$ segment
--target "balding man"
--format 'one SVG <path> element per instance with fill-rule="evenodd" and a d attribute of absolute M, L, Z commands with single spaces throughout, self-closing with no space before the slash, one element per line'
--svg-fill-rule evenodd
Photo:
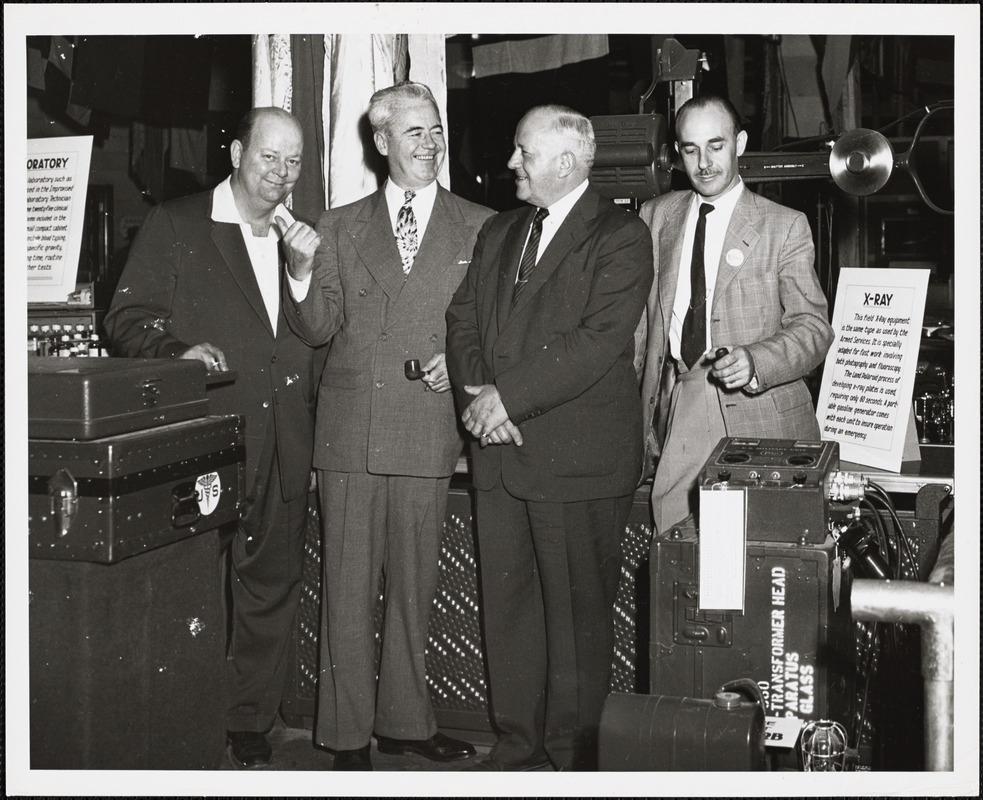
<path fill-rule="evenodd" d="M 475 439 L 472 449 L 485 638 L 492 717 L 499 734 L 494 750 L 477 768 L 500 771 L 596 769 L 598 723 L 609 684 L 613 645 L 613 606 L 620 570 L 620 542 L 641 468 L 640 391 L 633 363 L 635 334 L 653 278 L 650 235 L 641 220 L 598 195 L 587 183 L 595 148 L 590 120 L 562 105 L 532 108 L 519 123 L 509 166 L 516 174 L 517 197 L 530 205 L 489 219 L 481 231 L 467 275 L 448 309 L 448 367 L 461 407 L 463 424 Z"/>
<path fill-rule="evenodd" d="M 661 532 L 698 511 L 697 477 L 712 450 L 723 436 L 820 439 L 812 398 L 803 378 L 822 362 L 834 337 L 827 317 L 827 303 L 815 273 L 813 239 L 805 216 L 746 190 L 741 180 L 737 161 L 748 141 L 735 108 L 723 97 L 699 94 L 680 107 L 676 119 L 676 147 L 693 189 L 666 194 L 643 204 L 640 216 L 652 231 L 657 279 L 648 304 L 648 338 L 642 390 L 646 472 L 651 471 L 653 457 L 659 456 L 651 496 L 655 526 Z"/>
<path fill-rule="evenodd" d="M 303 144 L 301 127 L 291 115 L 277 108 L 257 108 L 245 115 L 230 148 L 232 175 L 212 191 L 164 203 L 151 211 L 135 240 L 104 324 L 117 353 L 130 357 L 199 359 L 212 371 L 235 371 L 235 382 L 209 389 L 210 413 L 244 415 L 246 448 L 245 495 L 238 527 L 231 546 L 234 674 L 230 688 L 227 721 L 230 760 L 239 768 L 267 766 L 272 752 L 264 734 L 274 723 L 286 676 L 284 655 L 300 594 L 304 553 L 303 546 L 313 438 L 313 350 L 285 325 L 279 297 L 286 264 L 310 264 L 319 240 L 312 228 L 292 217 L 283 204 L 300 175 Z"/>

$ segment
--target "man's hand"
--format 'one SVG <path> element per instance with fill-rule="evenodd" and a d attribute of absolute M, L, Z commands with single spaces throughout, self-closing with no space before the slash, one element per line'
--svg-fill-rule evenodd
<path fill-rule="evenodd" d="M 446 366 L 446 358 L 444 353 L 441 352 L 434 355 L 422 368 L 425 373 L 422 378 L 422 381 L 430 391 L 437 393 L 442 393 L 448 391 L 450 387 L 450 382 Z"/>
<path fill-rule="evenodd" d="M 755 370 L 753 358 L 745 347 L 737 346 L 724 346 L 729 350 L 727 354 L 713 361 L 711 373 L 712 377 L 728 389 L 739 389 L 747 385 L 754 378 Z M 712 359 L 712 354 L 707 357 Z"/>
<path fill-rule="evenodd" d="M 321 242 L 321 237 L 317 235 L 314 229 L 302 222 L 296 221 L 288 228 L 285 221 L 277 215 L 275 222 L 280 232 L 284 247 L 287 266 L 290 276 L 296 280 L 303 280 L 312 272 L 315 253 Z"/>
<path fill-rule="evenodd" d="M 224 372 L 229 370 L 223 351 L 217 347 L 209 343 L 205 342 L 191 347 L 178 357 L 182 359 L 199 360 L 205 363 L 206 367 L 209 371 Z"/>
<path fill-rule="evenodd" d="M 462 421 L 466 429 L 476 438 L 488 437 L 498 428 L 510 419 L 503 404 L 498 390 L 492 383 L 480 386 L 463 386 L 466 393 L 475 397 L 462 414 Z"/>
<path fill-rule="evenodd" d="M 523 443 L 523 439 L 520 431 L 509 419 L 505 423 L 494 430 L 489 435 L 480 438 L 479 443 L 482 448 L 490 444 L 514 444 L 521 447 Z"/>

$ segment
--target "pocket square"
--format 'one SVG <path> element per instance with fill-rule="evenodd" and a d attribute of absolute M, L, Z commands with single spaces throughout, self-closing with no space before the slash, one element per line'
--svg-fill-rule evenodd
<path fill-rule="evenodd" d="M 470 260 L 459 260 L 458 263 L 458 265 L 465 265 L 470 264 Z"/>

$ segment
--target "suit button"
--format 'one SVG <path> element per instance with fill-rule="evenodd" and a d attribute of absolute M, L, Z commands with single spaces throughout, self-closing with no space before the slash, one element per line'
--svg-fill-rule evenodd
<path fill-rule="evenodd" d="M 275 354 L 273 357 L 272 355 L 271 362 L 269 362 L 273 364 L 277 363 L 277 357 Z"/>
<path fill-rule="evenodd" d="M 361 289 L 357 292 L 360 297 L 364 297 L 367 295 L 367 291 L 365 289 Z"/>
<path fill-rule="evenodd" d="M 270 403 L 268 402 L 270 401 L 264 401 L 262 405 L 263 408 L 269 408 Z"/>
<path fill-rule="evenodd" d="M 430 339 L 430 341 L 435 342 L 438 340 L 438 335 L 436 334 L 431 334 Z"/>
<path fill-rule="evenodd" d="M 384 342 L 389 340 L 390 337 L 388 333 L 383 333 L 379 336 L 380 340 Z"/>
<path fill-rule="evenodd" d="M 375 386 L 378 390 L 384 387 L 384 382 L 380 381 L 376 382 Z"/>

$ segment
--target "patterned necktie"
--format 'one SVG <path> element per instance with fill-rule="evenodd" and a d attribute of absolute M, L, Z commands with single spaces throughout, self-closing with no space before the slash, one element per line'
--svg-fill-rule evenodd
<path fill-rule="evenodd" d="M 543 220 L 549 215 L 549 210 L 542 208 L 538 208 L 533 221 L 531 231 L 520 263 L 517 280 L 514 287 L 512 303 L 513 307 L 521 291 L 527 282 L 532 271 L 536 264 L 540 239 L 541 237 Z"/>
<path fill-rule="evenodd" d="M 405 190 L 404 202 L 397 215 L 395 236 L 402 260 L 404 275 L 408 275 L 411 269 L 419 246 L 417 222 L 411 203 L 416 193 L 411 190 Z"/>
<path fill-rule="evenodd" d="M 690 303 L 684 319 L 681 334 L 681 355 L 688 368 L 692 369 L 706 349 L 706 314 L 705 305 L 707 297 L 704 256 L 706 224 L 706 216 L 715 209 L 713 205 L 702 203 L 699 209 L 699 216 L 694 237 L 690 271 L 691 289 Z"/>

